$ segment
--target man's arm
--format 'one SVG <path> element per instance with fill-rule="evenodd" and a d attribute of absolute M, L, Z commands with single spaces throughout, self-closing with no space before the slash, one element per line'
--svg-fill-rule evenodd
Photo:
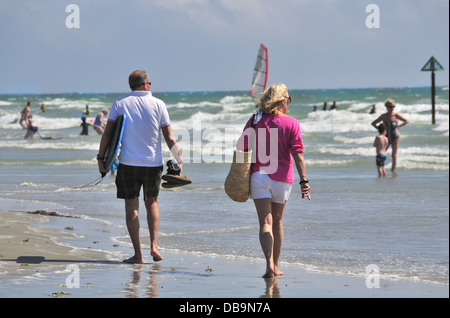
<path fill-rule="evenodd" d="M 165 141 L 172 155 L 175 159 L 180 167 L 181 170 L 182 168 L 182 161 L 178 146 L 176 140 L 176 139 L 173 133 L 170 125 L 162 127 L 162 130 Z"/>
<path fill-rule="evenodd" d="M 113 134 L 116 123 L 111 121 L 107 121 L 107 123 L 101 139 L 99 148 L 97 161 L 98 161 L 99 172 L 103 175 L 109 172 L 105 169 L 103 165 L 103 159 L 105 155 L 105 153 L 111 139 L 112 134 Z"/>

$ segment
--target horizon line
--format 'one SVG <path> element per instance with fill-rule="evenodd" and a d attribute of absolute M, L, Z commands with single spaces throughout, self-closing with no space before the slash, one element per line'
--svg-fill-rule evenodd
<path fill-rule="evenodd" d="M 420 85 L 422 86 L 402 86 L 380 87 L 369 87 L 339 88 L 304 88 L 300 89 L 296 88 L 289 88 L 288 91 L 311 91 L 334 90 L 346 90 L 369 89 L 393 89 L 416 88 L 431 88 L 431 85 L 427 86 Z M 81 92 L 74 92 L 58 92 L 52 93 L 48 92 L 44 93 L 18 92 L 4 93 L 0 93 L 0 95 L 46 95 L 69 94 L 127 94 L 132 91 L 123 92 L 125 91 L 113 91 L 107 92 L 103 91 Z M 230 90 L 183 90 L 151 91 L 149 92 L 157 94 L 172 93 L 205 93 L 232 92 L 247 92 L 250 94 L 248 90 L 241 90 Z M 436 86 L 436 88 L 448 88 L 450 84 L 445 84 Z"/>

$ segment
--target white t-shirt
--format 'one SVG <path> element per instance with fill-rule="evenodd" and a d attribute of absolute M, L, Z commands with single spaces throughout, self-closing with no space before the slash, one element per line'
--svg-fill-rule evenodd
<path fill-rule="evenodd" d="M 170 118 L 165 104 L 163 101 L 152 96 L 151 92 L 147 91 L 133 91 L 128 95 L 115 101 L 111 109 L 108 121 L 116 122 L 117 117 L 125 113 L 127 117 L 123 134 L 119 158 L 119 162 L 125 165 L 155 167 L 163 165 L 163 160 L 161 146 L 161 128 L 170 125 Z"/>

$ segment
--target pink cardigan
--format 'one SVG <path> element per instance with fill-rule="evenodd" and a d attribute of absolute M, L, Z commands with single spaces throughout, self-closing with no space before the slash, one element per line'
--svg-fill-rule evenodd
<path fill-rule="evenodd" d="M 259 171 L 263 171 L 269 175 L 273 180 L 292 184 L 294 180 L 292 155 L 299 153 L 303 153 L 304 148 L 302 143 L 300 126 L 296 119 L 285 115 L 269 115 L 263 114 L 262 117 L 254 127 L 256 136 L 256 162 L 252 163 L 251 173 Z M 251 117 L 245 125 L 243 135 L 237 140 L 237 149 L 242 150 L 247 149 L 248 145 L 248 138 L 243 137 L 250 136 L 250 132 L 253 117 Z"/>

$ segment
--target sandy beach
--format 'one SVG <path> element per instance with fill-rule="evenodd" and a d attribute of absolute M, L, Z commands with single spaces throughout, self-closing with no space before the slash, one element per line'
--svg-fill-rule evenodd
<path fill-rule="evenodd" d="M 192 313 L 194 317 L 232 313 L 270 313 L 278 316 L 314 314 L 351 315 L 377 314 L 404 317 L 409 310 L 417 315 L 420 299 L 434 304 L 424 310 L 438 312 L 435 304 L 449 301 L 450 132 L 449 57 L 449 1 L 282 1 L 81 1 L 73 2 L 0 0 L 2 75 L 0 79 L 0 298 L 4 315 L 67 315 L 122 314 L 165 315 Z M 135 89 L 149 89 L 159 108 L 146 122 L 148 133 L 157 129 L 157 117 L 163 113 L 182 154 L 182 173 L 193 182 L 176 188 L 161 187 L 158 197 L 159 221 L 157 245 L 164 260 L 156 263 L 150 255 L 150 231 L 143 191 L 139 197 L 140 238 L 145 264 L 135 265 L 122 262 L 135 254 L 128 232 L 124 199 L 117 199 L 116 172 L 100 175 L 97 160 L 102 137 L 98 122 L 114 120 L 115 106 Z M 234 151 L 245 126 L 262 103 L 258 99 L 268 87 L 283 82 L 289 91 L 278 100 L 301 134 L 306 172 L 312 200 L 302 198 L 300 181 L 306 176 L 294 169 L 293 187 L 282 213 L 283 239 L 279 267 L 283 276 L 264 279 L 266 264 L 260 240 L 260 222 L 254 200 L 238 203 L 227 196 L 224 185 L 231 166 Z M 128 116 L 118 161 L 148 166 L 159 160 L 159 142 L 148 134 L 134 135 L 135 116 Z M 379 177 L 375 139 L 380 133 L 371 123 L 385 121 L 391 145 L 386 150 L 385 177 Z M 266 149 L 257 156 L 272 168 L 287 162 L 273 142 L 281 131 L 272 126 Z M 160 139 L 164 174 L 173 155 L 164 138 Z M 149 77 L 130 86 L 129 74 L 136 70 L 145 70 Z M 146 135 L 157 153 L 140 143 Z M 387 99 L 395 100 L 395 109 L 385 107 Z M 126 159 L 133 152 L 137 161 Z M 145 159 L 138 154 L 151 151 Z"/>
<path fill-rule="evenodd" d="M 1 220 L 0 255 L 0 298 L 49 298 L 53 297 L 76 298 L 176 298 L 180 300 L 186 298 L 285 298 L 436 298 L 449 297 L 448 286 L 403 280 L 380 280 L 377 288 L 367 288 L 365 277 L 358 277 L 313 273 L 297 266 L 283 266 L 284 276 L 279 278 L 264 279 L 259 276 L 264 264 L 260 261 L 219 257 L 211 257 L 165 252 L 163 262 L 154 263 L 149 256 L 145 265 L 135 265 L 123 264 L 121 259 L 112 253 L 97 251 L 93 248 L 74 248 L 64 243 L 65 238 L 73 236 L 69 229 L 59 232 L 40 227 L 39 223 L 49 222 L 49 218 L 57 217 L 18 212 L 0 211 Z"/>

